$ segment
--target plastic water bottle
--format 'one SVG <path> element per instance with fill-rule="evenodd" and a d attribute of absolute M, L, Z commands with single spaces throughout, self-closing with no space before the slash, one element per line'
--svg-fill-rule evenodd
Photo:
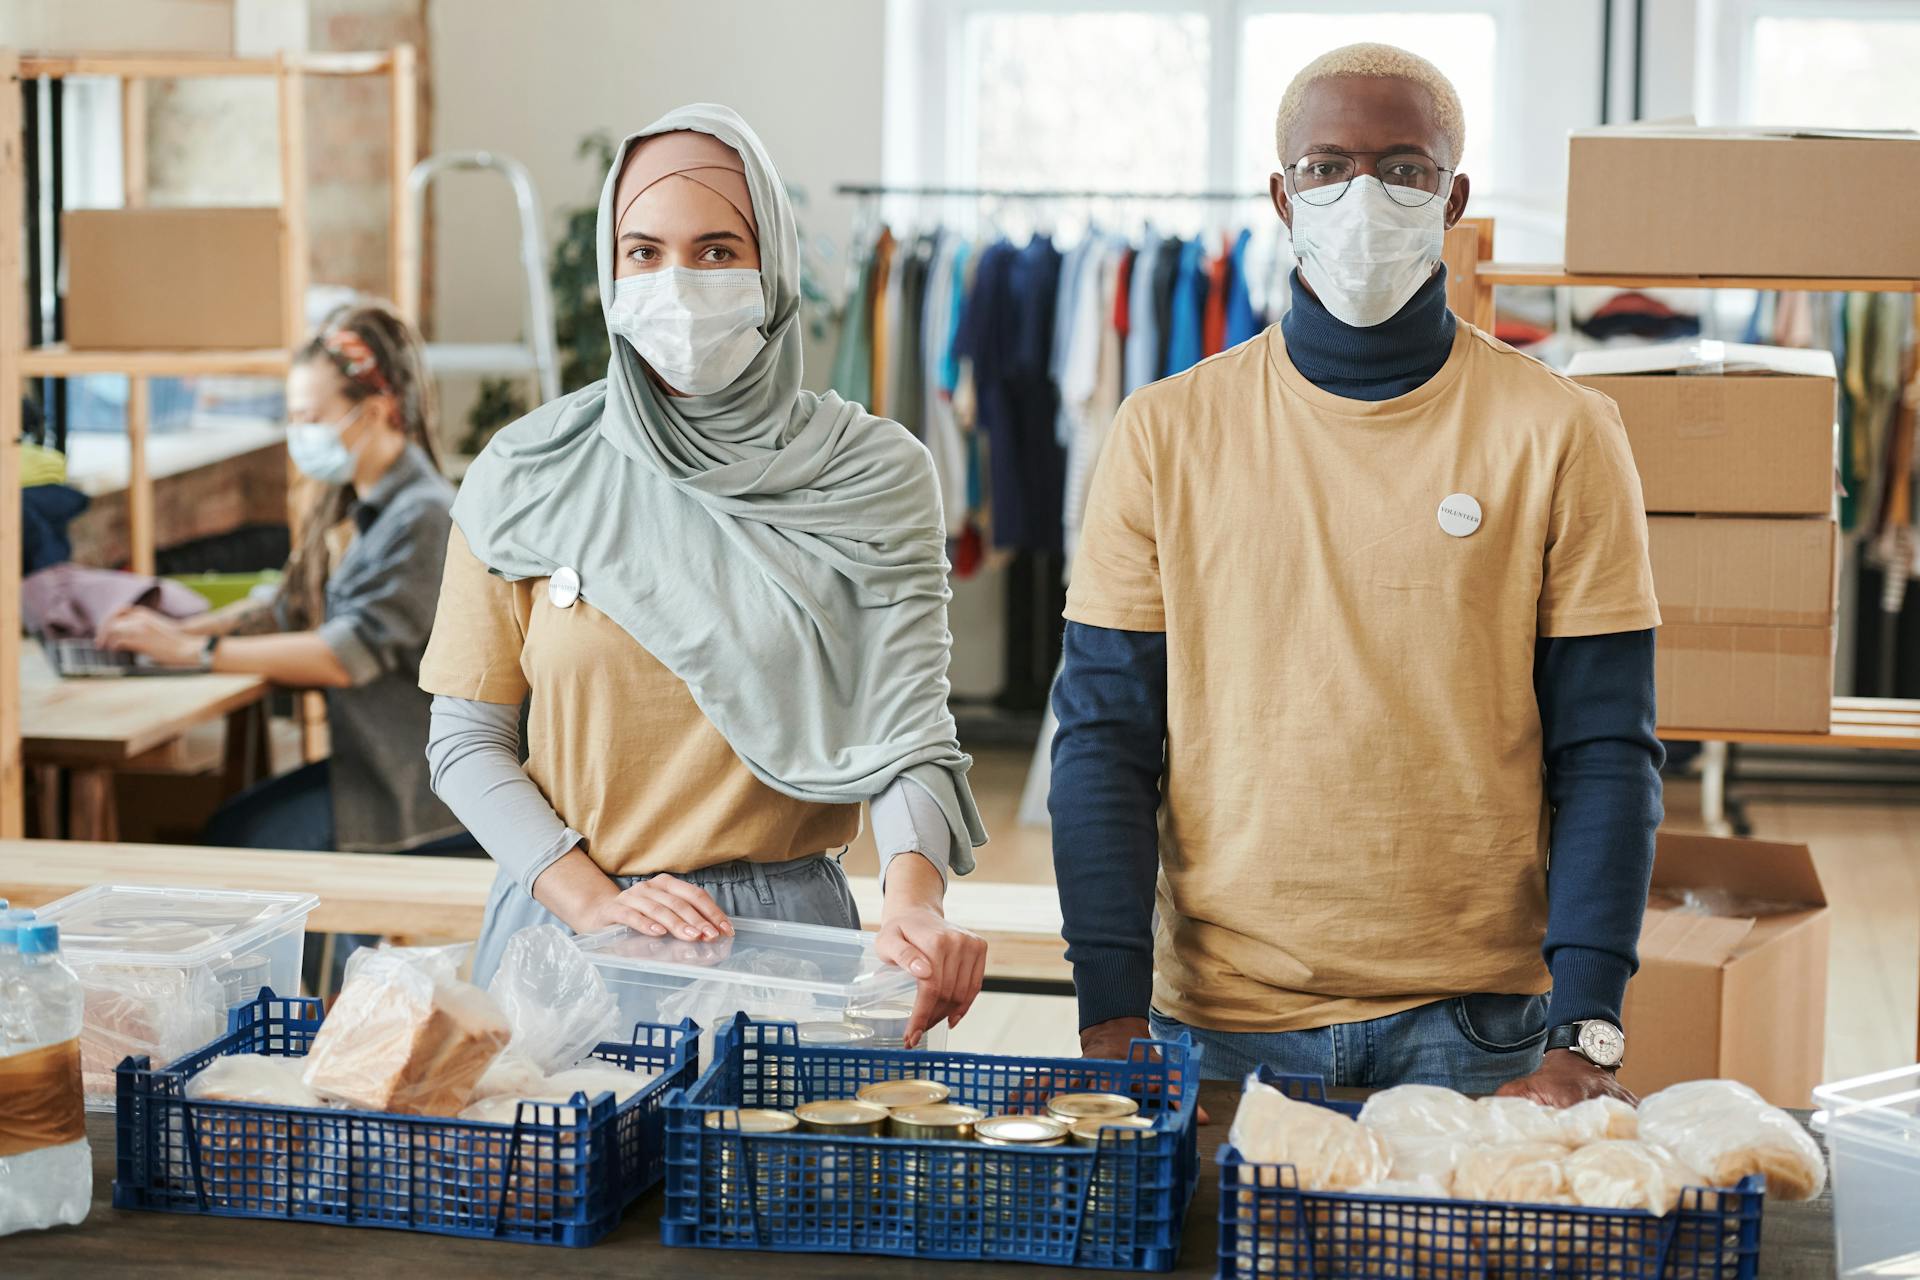
<path fill-rule="evenodd" d="M 10 955 L 0 960 L 0 1077 L 14 1076 L 13 1088 L 0 1088 L 0 1153 L 0 1181 L 0 1235 L 83 1222 L 92 1200 L 92 1156 L 84 1130 L 84 1110 L 77 1042 L 82 1028 L 84 1001 L 77 977 L 60 957 L 58 925 L 14 921 L 0 924 L 0 940 L 11 935 Z M 19 1151 L 11 1149 L 50 1134 L 65 1139 Z M 24 1098 L 34 1098 L 31 1114 L 25 1114 Z M 9 1103 L 24 1113 L 9 1113 Z"/>

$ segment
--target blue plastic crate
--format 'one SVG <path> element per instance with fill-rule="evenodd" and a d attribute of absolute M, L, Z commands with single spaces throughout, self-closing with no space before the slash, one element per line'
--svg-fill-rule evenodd
<path fill-rule="evenodd" d="M 1258 1165 L 1245 1162 L 1230 1145 L 1220 1149 L 1219 1278 L 1229 1280 L 1255 1277 L 1316 1280 L 1326 1277 L 1398 1277 L 1407 1280 L 1558 1280 L 1570 1276 L 1600 1280 L 1752 1280 L 1756 1275 L 1765 1179 L 1750 1176 L 1732 1190 L 1688 1189 L 1675 1212 L 1658 1218 L 1647 1211 L 1300 1191 L 1292 1165 Z M 1320 1078 L 1278 1075 L 1262 1067 L 1259 1078 L 1292 1097 L 1357 1117 L 1359 1104 L 1327 1100 Z"/>
<path fill-rule="evenodd" d="M 1127 1062 L 801 1046 L 791 1023 L 753 1023 L 742 1014 L 716 1036 L 714 1060 L 690 1091 L 675 1091 L 667 1100 L 668 1166 L 662 1237 L 667 1245 L 1039 1263 L 1125 1270 L 1169 1270 L 1177 1260 L 1184 1218 L 1198 1174 L 1195 1126 L 1199 1050 L 1189 1042 L 1135 1042 Z M 1022 1149 L 889 1138 L 843 1138 L 797 1133 L 746 1135 L 726 1117 L 709 1128 L 707 1116 L 741 1107 L 790 1110 L 807 1101 L 852 1097 L 866 1083 L 906 1076 L 933 1078 L 950 1086 L 951 1100 L 998 1113 L 1039 1110 L 1052 1094 L 1083 1089 L 1126 1094 L 1165 1128 L 1163 1133 L 1126 1142 L 1109 1135 L 1099 1148 Z"/>
<path fill-rule="evenodd" d="M 188 1100 L 187 1081 L 222 1055 L 305 1056 L 322 1022 L 319 1000 L 278 998 L 267 988 L 250 1005 L 231 1011 L 229 1034 L 159 1070 L 144 1056 L 125 1059 L 117 1070 L 117 1169 L 113 1200 L 117 1208 L 387 1228 L 578 1247 L 593 1244 L 611 1230 L 632 1201 L 660 1180 L 664 1166 L 664 1099 L 695 1081 L 698 1026 L 638 1024 L 631 1044 L 601 1043 L 592 1055 L 623 1068 L 658 1070 L 662 1075 L 622 1105 L 608 1092 L 578 1108 L 522 1103 L 512 1124 L 328 1109 Z"/>

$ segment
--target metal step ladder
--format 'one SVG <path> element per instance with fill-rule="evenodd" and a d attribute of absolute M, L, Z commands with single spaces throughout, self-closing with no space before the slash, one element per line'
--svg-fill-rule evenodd
<path fill-rule="evenodd" d="M 500 376 L 535 376 L 541 403 L 560 396 L 559 368 L 552 303 L 546 280 L 546 247 L 534 184 L 526 167 L 511 157 L 483 150 L 435 154 L 419 161 L 407 178 L 408 233 L 416 246 L 423 242 L 426 191 L 432 180 L 449 172 L 485 170 L 502 174 L 513 190 L 517 207 L 521 264 L 526 284 L 525 341 L 521 343 L 426 343 L 423 352 L 428 369 L 437 374 Z"/>

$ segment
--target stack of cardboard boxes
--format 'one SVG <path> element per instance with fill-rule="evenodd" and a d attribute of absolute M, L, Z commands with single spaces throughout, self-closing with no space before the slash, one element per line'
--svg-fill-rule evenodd
<path fill-rule="evenodd" d="M 1663 622 L 1658 638 L 1657 691 L 1660 724 L 1665 728 L 1737 731 L 1826 732 L 1830 726 L 1839 537 L 1833 511 L 1835 368 L 1830 352 L 1704 342 L 1582 353 L 1568 370 L 1577 380 L 1611 397 L 1619 407 L 1640 475 L 1646 507 L 1653 574 Z"/>

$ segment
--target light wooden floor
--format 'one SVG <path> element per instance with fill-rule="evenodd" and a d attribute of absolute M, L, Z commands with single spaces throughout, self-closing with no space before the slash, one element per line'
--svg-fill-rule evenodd
<path fill-rule="evenodd" d="M 1754 802 L 1748 807 L 1756 838 L 1805 842 L 1813 849 L 1832 910 L 1826 1078 L 1843 1078 L 1914 1062 L 1916 1002 L 1920 994 L 1920 807 L 1910 805 L 1798 802 Z M 1028 761 L 1025 752 L 979 751 L 973 781 L 993 842 L 978 852 L 981 876 L 1051 888 L 1053 880 L 1047 831 L 1017 826 L 1015 815 Z M 1073 1053 L 1077 1046 L 1073 1002 L 1059 998 L 987 995 L 952 1036 L 953 1048 L 1045 1055 Z M 1673 780 L 1666 789 L 1669 828 L 1699 830 L 1698 784 Z M 870 870 L 875 854 L 865 836 L 848 865 Z"/>

